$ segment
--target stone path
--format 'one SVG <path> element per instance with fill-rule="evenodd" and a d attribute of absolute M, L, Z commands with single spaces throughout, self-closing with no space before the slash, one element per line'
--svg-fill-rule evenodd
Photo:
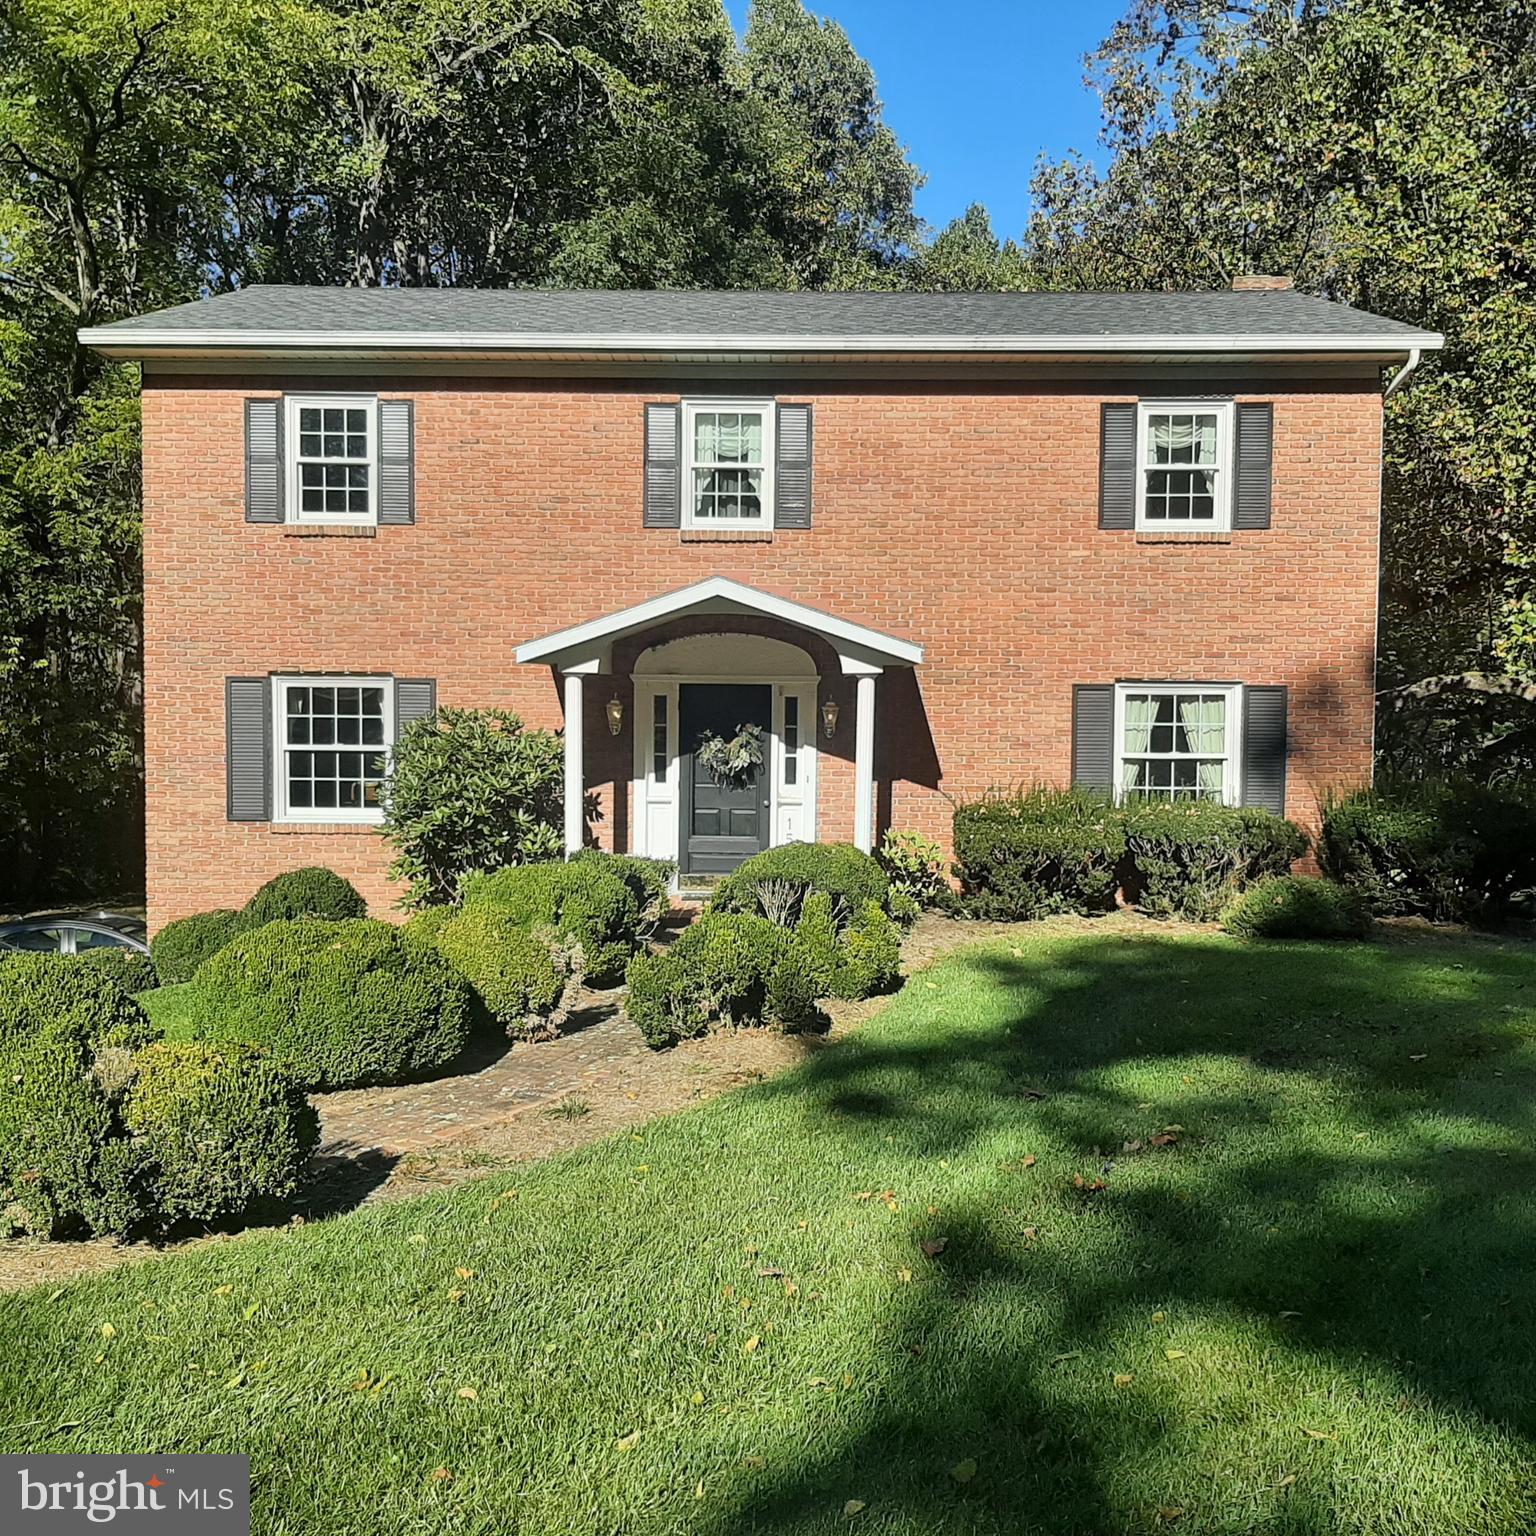
<path fill-rule="evenodd" d="M 636 1029 L 622 1018 L 618 994 L 595 993 L 573 1013 L 561 1038 L 536 1044 L 497 1045 L 481 1049 L 478 1060 L 448 1076 L 402 1086 L 338 1091 L 316 1097 L 321 1123 L 320 1159 L 351 1158 L 365 1152 L 402 1156 L 469 1139 L 530 1108 L 609 1085 L 635 1059 L 651 1054 Z"/>

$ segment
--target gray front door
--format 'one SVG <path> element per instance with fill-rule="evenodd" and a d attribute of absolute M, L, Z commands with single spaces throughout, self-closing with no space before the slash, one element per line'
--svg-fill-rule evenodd
<path fill-rule="evenodd" d="M 682 795 L 681 871 L 694 874 L 725 873 L 768 846 L 770 808 L 769 763 L 771 742 L 772 690 L 768 684 L 681 684 L 679 706 Z M 745 781 L 723 785 L 699 762 L 694 748 L 708 735 L 733 738 L 746 723 L 761 726 L 765 765 Z"/>

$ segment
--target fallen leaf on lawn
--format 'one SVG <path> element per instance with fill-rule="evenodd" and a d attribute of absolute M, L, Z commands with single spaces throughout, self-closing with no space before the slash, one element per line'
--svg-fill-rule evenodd
<path fill-rule="evenodd" d="M 1028 1226 L 1021 1229 L 1021 1235 L 1026 1242 L 1032 1242 L 1038 1237 L 1038 1228 L 1034 1226 Z"/>
<path fill-rule="evenodd" d="M 627 1451 L 632 1449 L 637 1445 L 641 1432 L 637 1429 L 629 1434 L 619 1438 L 616 1442 L 616 1450 Z"/>
<path fill-rule="evenodd" d="M 478 1400 L 478 1391 L 472 1387 L 466 1386 L 457 1390 L 457 1398 L 469 1400 Z"/>
<path fill-rule="evenodd" d="M 1164 1351 L 1166 1360 L 1172 1361 L 1187 1358 L 1187 1352 L 1177 1349 L 1167 1349 Z"/>
<path fill-rule="evenodd" d="M 46 1298 L 47 1302 L 51 1303 L 56 1301 L 65 1294 L 65 1288 L 61 1287 L 52 1291 Z"/>
<path fill-rule="evenodd" d="M 457 1288 L 451 1288 L 447 1294 L 448 1300 L 452 1303 L 461 1303 L 467 1294 L 463 1289 Z"/>
<path fill-rule="evenodd" d="M 1419 1062 L 1427 1059 L 1427 1053 L 1416 1054 L 1410 1055 L 1409 1060 L 1413 1062 Z"/>
<path fill-rule="evenodd" d="M 949 1469 L 949 1476 L 955 1481 L 963 1485 L 974 1479 L 978 1470 L 978 1462 L 973 1458 L 966 1458 Z"/>
<path fill-rule="evenodd" d="M 1132 1153 L 1140 1151 L 1143 1146 L 1142 1140 L 1136 1139 L 1123 1142 L 1121 1150 L 1124 1153 Z"/>
<path fill-rule="evenodd" d="M 739 1463 L 744 1469 L 759 1470 L 765 1468 L 766 1462 L 762 1455 L 744 1455 Z"/>
<path fill-rule="evenodd" d="M 434 1469 L 430 1475 L 430 1480 L 438 1482 L 443 1482 L 452 1480 L 454 1475 L 446 1466 L 439 1466 Z"/>
<path fill-rule="evenodd" d="M 1186 1508 L 1181 1506 L 1160 1507 L 1158 1511 L 1159 1518 L 1168 1523 L 1173 1523 L 1183 1519 L 1187 1512 Z"/>
<path fill-rule="evenodd" d="M 705 1402 L 705 1397 L 702 1391 L 696 1390 L 691 1396 L 690 1401 L 695 1406 L 701 1405 Z"/>
<path fill-rule="evenodd" d="M 251 1304 L 243 1310 L 242 1315 L 243 1320 L 249 1321 L 260 1311 L 262 1303 L 256 1302 Z"/>
<path fill-rule="evenodd" d="M 755 1352 L 759 1347 L 761 1341 L 759 1335 L 753 1335 L 746 1340 L 743 1346 L 744 1352 L 749 1353 Z"/>
<path fill-rule="evenodd" d="M 946 1250 L 947 1240 L 942 1238 L 924 1240 L 920 1244 L 920 1250 L 928 1257 L 933 1258 L 939 1256 Z"/>
<path fill-rule="evenodd" d="M 798 1293 L 799 1288 L 797 1284 L 791 1280 L 786 1279 L 783 1283 L 783 1289 L 786 1297 L 792 1297 Z"/>
<path fill-rule="evenodd" d="M 1284 1476 L 1275 1486 L 1276 1490 L 1284 1489 L 1294 1485 L 1297 1480 L 1296 1475 L 1292 1473 Z"/>
<path fill-rule="evenodd" d="M 702 1478 L 697 1482 L 694 1494 L 696 1500 L 702 1500 L 705 1495 L 705 1486 Z"/>
<path fill-rule="evenodd" d="M 104 1322 L 100 1327 L 99 1333 L 102 1337 L 110 1340 L 116 1336 L 117 1331 L 112 1323 L 108 1322 Z"/>
<path fill-rule="evenodd" d="M 1074 1175 L 1073 1183 L 1074 1187 L 1089 1194 L 1095 1194 L 1107 1188 L 1106 1182 L 1101 1178 L 1096 1178 L 1091 1181 L 1086 1180 L 1080 1175 Z"/>
<path fill-rule="evenodd" d="M 850 1389 L 854 1384 L 854 1376 L 850 1373 L 844 1373 L 842 1380 L 842 1385 L 844 1389 Z"/>
<path fill-rule="evenodd" d="M 926 1209 L 926 1214 L 933 1216 L 939 1214 L 939 1207 L 935 1205 L 929 1205 Z"/>
<path fill-rule="evenodd" d="M 93 1360 L 93 1364 L 102 1364 L 106 1358 L 105 1351 L 95 1356 Z"/>
<path fill-rule="evenodd" d="M 246 1374 L 243 1368 L 229 1378 L 224 1384 L 225 1390 L 230 1390 L 243 1385 L 246 1379 Z"/>
<path fill-rule="evenodd" d="M 1126 1388 L 1132 1385 L 1135 1379 L 1134 1373 L 1116 1373 L 1113 1378 L 1114 1385 L 1118 1388 Z"/>
<path fill-rule="evenodd" d="M 1176 1144 L 1178 1140 L 1177 1135 L 1171 1132 L 1162 1132 L 1150 1137 L 1150 1145 L 1157 1147 L 1163 1147 Z"/>
<path fill-rule="evenodd" d="M 1155 1324 L 1160 1324 L 1166 1321 L 1168 1315 L 1163 1311 L 1156 1311 L 1151 1316 L 1151 1321 Z"/>
<path fill-rule="evenodd" d="M 1303 1427 L 1301 1432 L 1308 1438 L 1319 1441 L 1334 1441 L 1338 1438 L 1336 1434 Z"/>
<path fill-rule="evenodd" d="M 763 1266 L 758 1269 L 757 1273 L 759 1277 L 768 1278 L 783 1278 L 784 1272 L 782 1269 L 772 1266 Z"/>
<path fill-rule="evenodd" d="M 1287 1320 L 1299 1318 L 1303 1315 L 1298 1311 L 1282 1311 L 1277 1316 L 1282 1320 Z"/>
<path fill-rule="evenodd" d="M 1031 1154 L 1021 1159 L 1020 1166 L 1025 1169 L 1031 1168 L 1036 1165 L 1037 1159 L 1035 1155 Z"/>
<path fill-rule="evenodd" d="M 843 1506 L 842 1513 L 845 1518 L 852 1518 L 864 1510 L 867 1506 L 865 1502 L 857 1499 L 848 1499 Z"/>
<path fill-rule="evenodd" d="M 467 1280 L 474 1277 L 476 1272 L 474 1269 L 461 1266 L 455 1269 L 456 1277 L 462 1280 Z"/>
<path fill-rule="evenodd" d="M 379 1394 L 394 1378 L 394 1373 L 388 1373 L 372 1384 L 371 1391 L 374 1394 Z M 262 1368 L 258 1365 L 258 1369 Z"/>
<path fill-rule="evenodd" d="M 1080 1358 L 1082 1353 L 1080 1350 L 1075 1350 L 1056 1355 L 1051 1362 L 1053 1366 L 1061 1364 L 1074 1359 Z"/>
<path fill-rule="evenodd" d="M 428 1240 L 425 1234 L 421 1233 L 414 1233 L 409 1236 L 407 1241 L 417 1245 L 425 1244 Z"/>
<path fill-rule="evenodd" d="M 912 1278 L 912 1271 L 907 1268 L 900 1268 L 897 1272 L 897 1277 L 900 1283 L 910 1283 Z"/>
<path fill-rule="evenodd" d="M 817 1376 L 808 1379 L 807 1385 L 821 1387 L 829 1387 L 832 1385 L 829 1379 Z"/>
<path fill-rule="evenodd" d="M 215 1288 L 212 1294 L 216 1296 L 225 1296 L 232 1295 L 234 1291 L 234 1286 L 230 1284 L 224 1284 Z"/>

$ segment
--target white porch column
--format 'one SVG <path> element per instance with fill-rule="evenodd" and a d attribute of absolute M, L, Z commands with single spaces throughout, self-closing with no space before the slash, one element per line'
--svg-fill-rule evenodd
<path fill-rule="evenodd" d="M 874 721 L 876 673 L 861 673 L 856 679 L 854 842 L 860 850 L 869 853 L 873 850 L 875 796 L 874 773 Z"/>
<path fill-rule="evenodd" d="M 565 853 L 568 859 L 581 851 L 584 838 L 583 708 L 583 679 L 581 673 L 568 671 L 564 675 L 564 831 Z"/>

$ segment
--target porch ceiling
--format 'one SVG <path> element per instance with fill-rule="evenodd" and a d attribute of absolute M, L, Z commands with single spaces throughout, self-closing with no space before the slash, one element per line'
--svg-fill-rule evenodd
<path fill-rule="evenodd" d="M 818 635 L 837 652 L 844 674 L 875 674 L 889 667 L 916 666 L 924 659 L 921 646 L 723 577 L 712 577 L 687 587 L 522 644 L 515 651 L 518 663 L 545 663 L 565 672 L 603 673 L 609 671 L 614 641 L 643 631 L 663 621 L 685 615 L 749 615 L 773 618 Z"/>

